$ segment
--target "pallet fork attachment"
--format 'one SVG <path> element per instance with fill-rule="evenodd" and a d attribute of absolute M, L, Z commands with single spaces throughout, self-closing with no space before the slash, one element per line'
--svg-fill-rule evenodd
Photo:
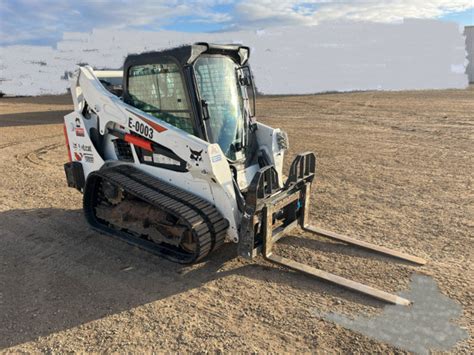
<path fill-rule="evenodd" d="M 261 253 L 266 261 L 286 267 L 386 302 L 405 306 L 411 304 L 409 300 L 340 276 L 273 254 L 273 245 L 289 231 L 299 226 L 304 231 L 359 247 L 417 264 L 422 265 L 426 263 L 424 259 L 329 231 L 314 226 L 309 223 L 309 214 L 311 183 L 314 178 L 315 164 L 315 155 L 309 152 L 297 156 L 290 169 L 290 174 L 284 188 L 278 191 L 274 189 L 276 176 L 273 167 L 262 168 L 255 176 L 246 198 L 247 208 L 242 225 L 243 230 L 247 232 L 239 243 L 239 255 L 251 258 Z"/>

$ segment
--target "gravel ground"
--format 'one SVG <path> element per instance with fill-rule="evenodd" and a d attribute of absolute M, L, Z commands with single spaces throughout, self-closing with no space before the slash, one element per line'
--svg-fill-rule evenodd
<path fill-rule="evenodd" d="M 189 267 L 179 266 L 89 230 L 82 215 L 80 193 L 66 187 L 62 165 L 67 158 L 61 123 L 62 116 L 71 106 L 69 97 L 0 98 L 0 347 L 4 352 L 133 351 L 165 350 L 170 351 L 320 352 L 405 353 L 400 348 L 375 340 L 318 316 L 331 311 L 351 317 L 381 314 L 385 304 L 354 293 L 266 263 L 260 258 L 252 263 L 235 257 L 235 246 L 227 245 L 203 263 Z M 287 130 L 290 140 L 289 163 L 297 152 L 311 150 L 317 153 L 317 177 L 313 189 L 311 217 L 319 226 L 429 259 L 427 266 L 418 267 L 317 237 L 293 233 L 279 243 L 279 254 L 395 293 L 406 290 L 414 273 L 432 276 L 442 293 L 460 305 L 463 313 L 453 322 L 470 333 L 470 337 L 456 344 L 449 352 L 467 353 L 473 350 L 473 249 L 474 203 L 472 169 L 474 165 L 474 89 L 464 90 L 397 92 L 372 92 L 260 98 L 258 102 L 259 121 Z"/>

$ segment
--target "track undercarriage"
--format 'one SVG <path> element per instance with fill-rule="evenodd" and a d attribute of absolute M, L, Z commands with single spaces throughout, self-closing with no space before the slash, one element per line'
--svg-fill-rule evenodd
<path fill-rule="evenodd" d="M 129 165 L 119 165 L 103 169 L 94 173 L 90 176 L 84 192 L 84 209 L 87 220 L 96 230 L 109 235 L 116 236 L 130 243 L 167 258 L 173 261 L 183 263 L 190 263 L 198 261 L 223 244 L 228 223 L 211 204 L 192 194 L 152 177 Z"/>

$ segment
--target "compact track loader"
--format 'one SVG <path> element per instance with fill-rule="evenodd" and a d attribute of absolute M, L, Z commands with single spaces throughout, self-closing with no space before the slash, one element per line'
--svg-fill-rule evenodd
<path fill-rule="evenodd" d="M 285 180 L 282 171 L 284 154 L 288 147 L 288 138 L 284 132 L 255 121 L 255 86 L 248 62 L 250 51 L 246 46 L 198 43 L 172 49 L 127 56 L 122 71 L 95 71 L 89 66 L 80 67 L 71 79 L 71 91 L 75 111 L 65 116 L 64 128 L 70 161 L 64 165 L 68 184 L 82 192 L 85 217 L 92 228 L 179 263 L 193 263 L 201 260 L 226 242 L 238 243 L 238 254 L 248 259 L 261 254 L 267 260 L 394 304 L 409 304 L 408 300 L 273 254 L 273 245 L 292 228 L 300 227 L 305 231 L 423 265 L 425 260 L 314 227 L 309 221 L 310 191 L 315 174 L 316 160 L 312 152 L 302 153 L 295 158 Z"/>

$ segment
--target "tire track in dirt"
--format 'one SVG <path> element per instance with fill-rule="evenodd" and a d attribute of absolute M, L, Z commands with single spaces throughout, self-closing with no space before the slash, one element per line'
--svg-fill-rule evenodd
<path fill-rule="evenodd" d="M 17 155 L 15 156 L 18 162 L 22 163 L 25 159 L 26 160 L 36 165 L 41 165 L 45 163 L 46 162 L 41 156 L 46 154 L 52 150 L 57 148 L 63 145 L 63 143 L 53 143 L 55 144 L 51 144 L 43 146 L 32 151 L 28 152 L 25 154 Z"/>
<path fill-rule="evenodd" d="M 26 143 L 23 141 L 18 141 L 14 142 L 10 142 L 3 144 L 0 145 L 0 149 L 3 149 L 17 145 L 20 145 Z M 63 135 L 59 134 L 58 135 L 46 136 L 39 137 L 27 140 L 29 141 L 27 142 L 33 142 L 44 139 L 48 139 L 53 138 L 60 137 Z"/>

